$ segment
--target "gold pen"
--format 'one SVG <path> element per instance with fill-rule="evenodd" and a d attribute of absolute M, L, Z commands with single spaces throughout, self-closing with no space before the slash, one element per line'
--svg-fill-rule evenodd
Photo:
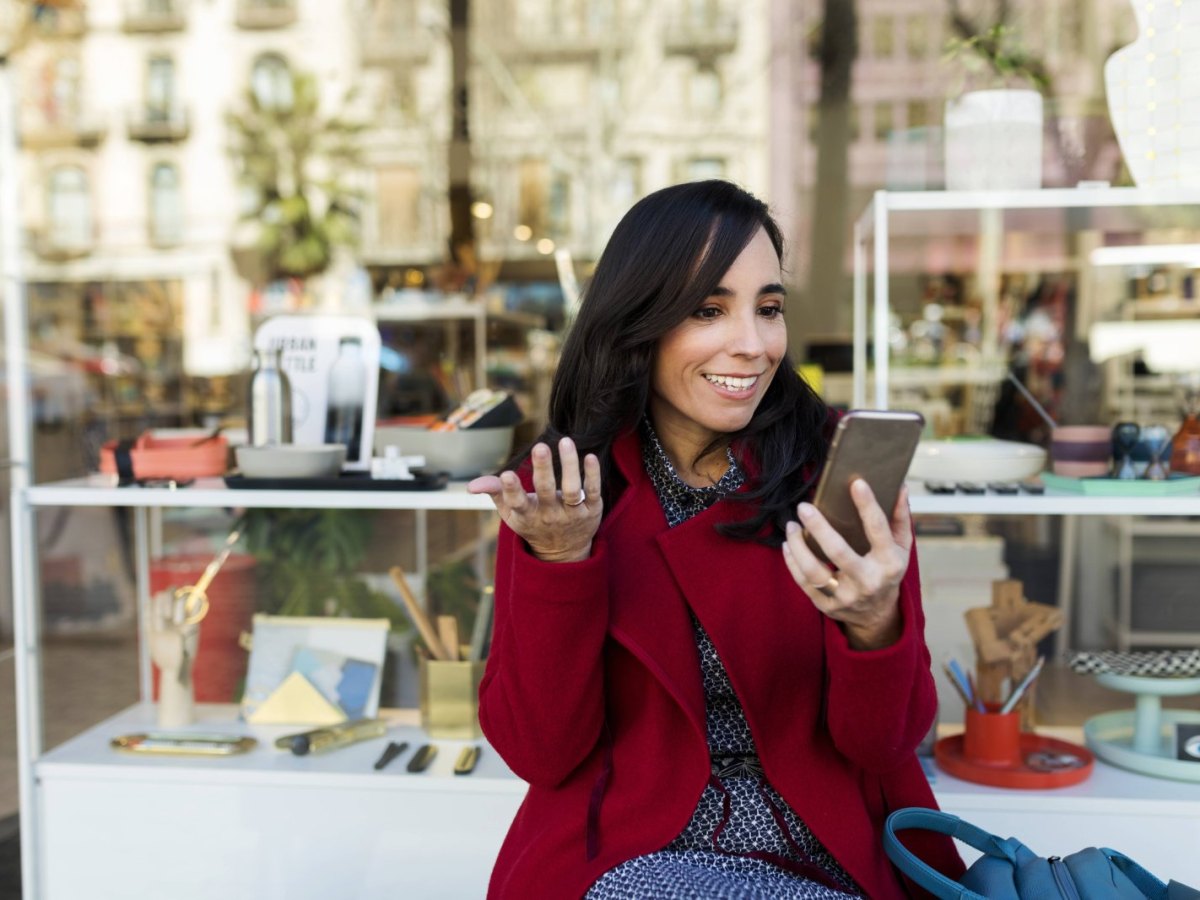
<path fill-rule="evenodd" d="M 384 735 L 388 726 L 384 720 L 377 718 L 366 718 L 317 729 L 310 731 L 282 737 L 276 740 L 275 745 L 281 749 L 290 749 L 293 754 L 298 756 L 326 751 Z"/>

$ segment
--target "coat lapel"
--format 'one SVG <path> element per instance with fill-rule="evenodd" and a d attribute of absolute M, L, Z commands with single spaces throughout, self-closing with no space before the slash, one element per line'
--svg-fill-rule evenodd
<path fill-rule="evenodd" d="M 790 576 L 780 557 L 781 550 L 750 541 L 733 541 L 717 533 L 713 525 L 745 514 L 745 507 L 725 500 L 686 522 L 657 536 L 656 541 L 675 580 L 715 645 L 756 736 L 768 733 L 773 716 L 804 714 L 819 717 L 819 710 L 794 710 L 796 694 L 780 681 L 782 674 L 791 684 L 798 680 L 821 685 L 824 675 L 822 625 L 819 612 Z"/>
<path fill-rule="evenodd" d="M 637 657 L 660 680 L 694 722 L 703 737 L 705 733 L 705 706 L 694 634 L 686 602 L 655 538 L 668 531 L 662 508 L 640 461 L 640 442 L 632 432 L 619 439 L 613 450 L 615 460 L 629 484 L 606 522 L 604 535 L 613 564 L 609 629 L 613 637 Z"/>

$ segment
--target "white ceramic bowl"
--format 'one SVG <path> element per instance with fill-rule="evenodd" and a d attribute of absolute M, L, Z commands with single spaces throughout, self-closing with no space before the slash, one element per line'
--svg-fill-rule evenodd
<path fill-rule="evenodd" d="M 451 478 L 462 479 L 493 472 L 507 459 L 511 451 L 514 427 L 480 428 L 451 431 L 434 431 L 418 426 L 386 426 L 376 425 L 374 440 L 377 456 L 383 456 L 388 445 L 397 446 L 403 456 L 424 455 L 426 469 L 448 472 Z"/>
<path fill-rule="evenodd" d="M 238 446 L 235 451 L 238 467 L 244 477 L 251 478 L 307 478 L 330 477 L 338 475 L 346 458 L 346 446 L 341 444 L 300 445 L 293 444 L 256 446 Z"/>
<path fill-rule="evenodd" d="M 921 480 L 956 481 L 1013 481 L 1033 477 L 1045 469 L 1046 450 L 1039 446 L 1025 443 L 985 438 L 960 440 L 932 440 L 920 442 L 906 477 Z"/>

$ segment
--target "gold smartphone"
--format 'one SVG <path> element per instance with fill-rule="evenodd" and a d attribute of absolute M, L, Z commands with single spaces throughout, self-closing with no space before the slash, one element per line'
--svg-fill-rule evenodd
<path fill-rule="evenodd" d="M 864 556 L 871 548 L 857 508 L 850 494 L 850 483 L 862 477 L 870 486 L 881 509 L 890 517 L 922 433 L 925 420 L 919 413 L 907 411 L 850 410 L 839 420 L 812 503 L 856 552 Z M 807 544 L 821 560 L 829 562 L 817 541 L 806 533 Z"/>

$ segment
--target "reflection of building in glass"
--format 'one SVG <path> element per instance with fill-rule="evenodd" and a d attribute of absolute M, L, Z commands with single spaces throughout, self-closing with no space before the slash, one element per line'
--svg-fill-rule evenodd
<path fill-rule="evenodd" d="M 941 126 L 945 100 L 964 88 L 996 86 L 964 74 L 964 66 L 944 58 L 945 43 L 954 33 L 948 10 L 959 5 L 972 20 L 990 24 L 996 3 L 935 0 L 857 0 L 858 35 L 853 74 L 848 181 L 851 214 L 861 211 L 874 189 L 935 189 L 943 184 Z M 1042 60 L 1054 78 L 1054 96 L 1048 99 L 1043 183 L 1046 187 L 1073 184 L 1080 178 L 1114 180 L 1120 175 L 1120 159 L 1108 120 L 1102 76 L 1103 60 L 1134 35 L 1135 25 L 1128 0 L 1012 0 L 1008 20 L 1023 47 Z M 772 34 L 782 52 L 775 56 L 771 81 L 772 103 L 771 151 L 773 200 L 787 211 L 785 227 L 798 254 L 794 269 L 805 272 L 812 228 L 811 211 L 816 182 L 816 143 L 819 132 L 820 71 L 815 56 L 821 28 L 821 4 L 794 0 L 772 0 Z"/>
<path fill-rule="evenodd" d="M 227 113 L 250 92 L 267 108 L 288 109 L 294 72 L 313 72 L 331 113 L 351 86 L 364 121 L 360 261 L 385 276 L 377 284 L 407 282 L 411 269 L 442 263 L 448 252 L 448 153 L 452 103 L 448 9 L 443 0 L 362 0 L 350 6 L 271 0 L 93 0 L 85 13 L 49 14 L 20 58 L 22 167 L 32 277 L 38 281 L 179 277 L 185 286 L 188 369 L 200 373 L 238 370 L 246 363 L 248 286 L 230 252 L 246 202 L 228 155 Z M 813 49 L 819 30 L 820 4 L 795 0 L 672 0 L 643 7 L 625 0 L 481 0 L 471 4 L 468 106 L 479 260 L 538 261 L 550 273 L 550 253 L 566 248 L 576 260 L 593 259 L 618 217 L 639 195 L 690 178 L 728 177 L 769 198 L 790 235 L 797 278 L 808 270 L 820 84 Z M 942 105 L 955 78 L 941 56 L 950 28 L 945 0 L 858 0 L 858 48 L 852 88 L 847 209 L 856 212 L 875 188 L 938 183 Z M 1062 184 L 1070 171 L 1111 178 L 1118 164 L 1101 97 L 1101 61 L 1133 33 L 1125 0 L 1013 1 L 1014 21 L 1056 76 L 1056 146 L 1047 152 L 1047 184 Z"/>

